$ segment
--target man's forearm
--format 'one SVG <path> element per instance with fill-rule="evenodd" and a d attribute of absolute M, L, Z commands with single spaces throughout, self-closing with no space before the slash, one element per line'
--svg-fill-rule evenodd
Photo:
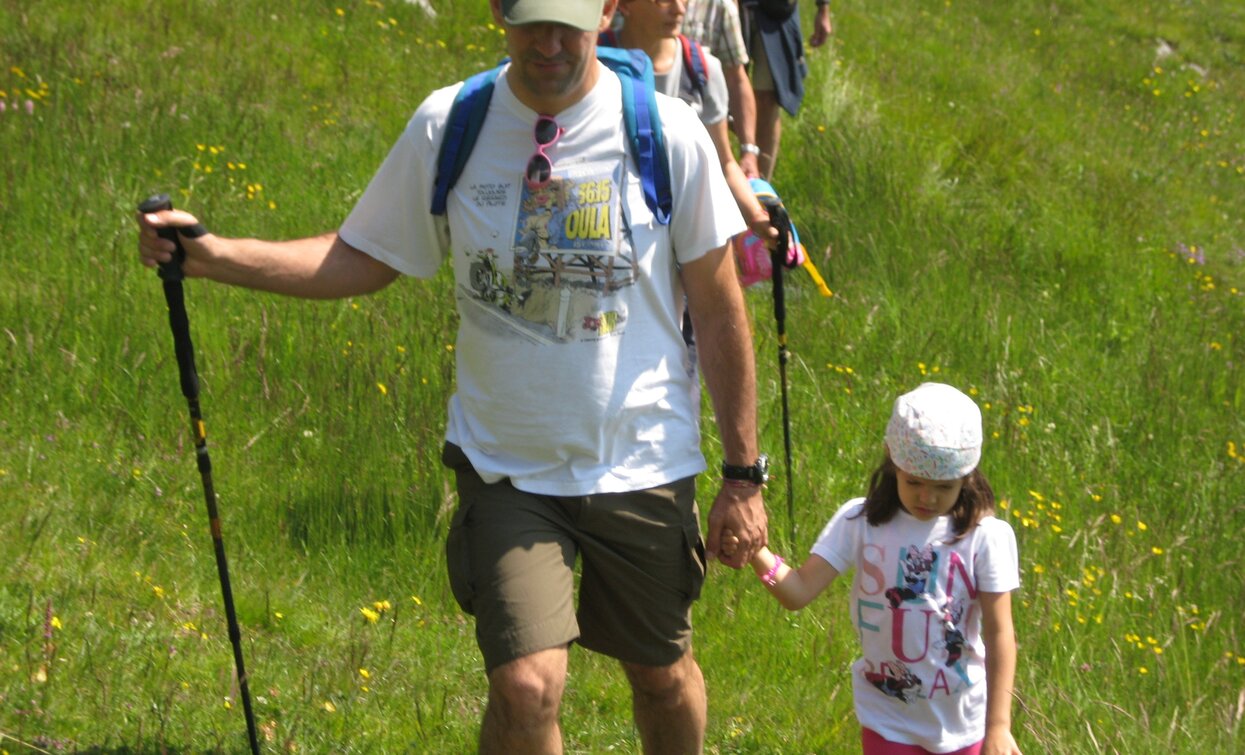
<path fill-rule="evenodd" d="M 728 247 L 724 252 L 710 253 L 721 260 L 716 263 L 717 285 L 706 291 L 710 299 L 706 301 L 705 295 L 690 297 L 691 310 L 702 371 L 720 433 L 724 460 L 735 465 L 751 465 L 758 456 L 756 413 L 756 373 L 751 331 L 741 291 L 735 278 L 734 263 Z"/>
<path fill-rule="evenodd" d="M 372 293 L 392 281 L 397 275 L 391 268 L 346 244 L 334 232 L 319 236 L 287 241 L 269 241 L 245 238 L 215 238 L 210 246 L 213 252 L 204 275 L 221 283 L 303 298 L 328 299 Z"/>

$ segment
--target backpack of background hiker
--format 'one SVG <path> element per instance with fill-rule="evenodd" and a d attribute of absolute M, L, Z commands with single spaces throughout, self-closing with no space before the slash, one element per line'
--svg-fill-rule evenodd
<path fill-rule="evenodd" d="M 645 202 L 659 224 L 669 224 L 672 201 L 669 164 L 657 106 L 652 64 L 647 55 L 638 50 L 598 47 L 596 57 L 617 75 L 622 87 L 624 122 L 630 152 L 638 170 Z M 504 61 L 498 67 L 473 75 L 466 80 L 455 98 L 447 119 L 446 130 L 438 154 L 431 209 L 433 215 L 444 215 L 449 193 L 464 169 L 483 125 L 498 75 L 505 65 Z"/>
<path fill-rule="evenodd" d="M 732 245 L 741 285 L 746 287 L 773 278 L 773 262 L 771 253 L 764 241 L 748 230 L 733 238 Z M 787 257 L 784 263 L 787 268 L 804 267 L 823 297 L 832 295 L 802 243 L 794 223 L 785 215 L 788 234 Z M 771 184 L 761 178 L 752 178 L 749 185 L 764 205 L 768 201 L 781 205 L 781 201 Z"/>
<path fill-rule="evenodd" d="M 678 37 L 680 43 L 685 73 L 688 77 L 696 94 L 703 96 L 708 82 L 708 64 L 703 47 L 696 41 L 680 33 Z M 598 48 L 622 48 L 617 30 L 612 29 L 601 33 L 598 38 Z"/>

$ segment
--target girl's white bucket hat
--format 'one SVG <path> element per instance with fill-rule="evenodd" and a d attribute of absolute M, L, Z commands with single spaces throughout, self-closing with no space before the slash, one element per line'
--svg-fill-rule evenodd
<path fill-rule="evenodd" d="M 981 412 L 973 400 L 954 387 L 939 383 L 924 383 L 912 391 L 896 398 L 886 430 L 886 444 L 892 460 L 901 469 L 911 475 L 933 480 L 950 480 L 962 478 L 974 470 L 980 459 L 983 439 Z"/>

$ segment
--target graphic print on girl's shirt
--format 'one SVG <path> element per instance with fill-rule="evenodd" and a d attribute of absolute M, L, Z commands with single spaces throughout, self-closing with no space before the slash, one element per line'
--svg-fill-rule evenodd
<path fill-rule="evenodd" d="M 887 696 L 906 703 L 943 695 L 955 695 L 982 680 L 972 678 L 962 662 L 966 641 L 966 622 L 972 618 L 970 607 L 977 594 L 970 572 L 958 552 L 937 542 L 919 543 L 909 542 L 888 559 L 885 544 L 874 544 L 864 549 L 862 571 L 877 578 L 890 572 L 890 580 L 873 581 L 886 603 L 878 603 L 859 596 L 860 633 L 889 633 L 889 643 L 877 642 L 866 644 L 875 648 L 888 648 L 890 657 L 866 657 L 862 672 L 867 681 Z"/>

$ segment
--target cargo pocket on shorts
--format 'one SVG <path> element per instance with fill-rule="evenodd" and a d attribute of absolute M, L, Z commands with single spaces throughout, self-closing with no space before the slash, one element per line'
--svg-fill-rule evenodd
<path fill-rule="evenodd" d="M 465 474 L 474 476 L 474 470 L 464 452 L 454 444 L 446 443 L 443 449 L 442 462 L 455 473 L 460 499 L 451 521 L 446 541 L 446 560 L 448 576 L 452 593 L 459 606 L 470 615 L 474 615 L 473 604 L 474 593 L 469 532 L 471 507 L 470 496 L 465 502 L 462 492 Z"/>
<path fill-rule="evenodd" d="M 459 605 L 467 614 L 474 615 L 472 604 L 474 593 L 471 565 L 469 527 L 470 504 L 460 502 L 452 518 L 446 542 L 447 570 L 452 594 Z"/>
<path fill-rule="evenodd" d="M 693 503 L 691 510 L 687 514 L 684 521 L 684 532 L 688 562 L 689 587 L 688 596 L 691 601 L 698 601 L 706 577 L 707 563 L 705 544 L 701 534 L 699 520 L 698 507 Z"/>

